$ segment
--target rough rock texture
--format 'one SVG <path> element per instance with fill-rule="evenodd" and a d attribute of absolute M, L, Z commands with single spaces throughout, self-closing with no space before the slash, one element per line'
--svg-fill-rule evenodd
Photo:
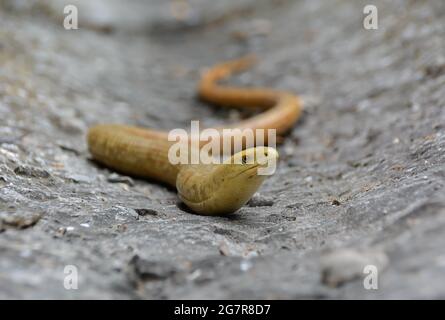
<path fill-rule="evenodd" d="M 445 298 L 445 5 L 443 0 L 417 1 L 373 1 L 379 9 L 379 30 L 365 30 L 362 26 L 364 1 L 286 1 L 246 0 L 140 1 L 68 1 L 79 5 L 80 31 L 66 31 L 62 26 L 64 0 L 38 1 L 0 0 L 0 298 L 326 298 Z M 185 212 L 178 202 L 174 191 L 153 182 L 123 177 L 90 161 L 84 137 L 89 126 L 102 122 L 117 122 L 164 129 L 184 127 L 197 117 L 209 125 L 236 120 L 241 114 L 204 105 L 196 100 L 194 89 L 202 67 L 249 52 L 255 52 L 262 62 L 252 70 L 230 81 L 242 85 L 260 85 L 290 90 L 302 94 L 306 103 L 305 115 L 280 148 L 281 159 L 277 173 L 267 181 L 251 204 L 230 217 L 202 217 Z M 364 289 L 360 263 L 374 264 L 373 256 L 379 269 L 378 290 Z M 77 267 L 79 277 L 78 290 L 64 289 L 64 269 L 68 264 Z"/>

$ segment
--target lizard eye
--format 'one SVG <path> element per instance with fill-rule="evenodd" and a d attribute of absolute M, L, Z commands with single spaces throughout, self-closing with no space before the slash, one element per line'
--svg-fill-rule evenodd
<path fill-rule="evenodd" d="M 242 159 L 242 164 L 246 164 L 247 162 L 247 156 L 245 155 L 243 155 L 241 161 Z"/>

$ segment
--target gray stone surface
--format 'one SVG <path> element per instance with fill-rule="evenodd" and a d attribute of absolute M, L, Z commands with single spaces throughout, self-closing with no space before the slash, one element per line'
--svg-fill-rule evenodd
<path fill-rule="evenodd" d="M 141 298 L 445 298 L 445 5 L 443 0 L 417 1 L 374 1 L 379 10 L 379 30 L 369 32 L 362 27 L 364 1 L 286 1 L 194 0 L 186 7 L 179 1 L 78 1 L 82 29 L 68 32 L 62 28 L 62 0 L 38 1 L 0 0 L 0 298 L 76 299 Z M 277 173 L 266 182 L 252 203 L 230 217 L 202 217 L 182 211 L 174 191 L 156 183 L 120 176 L 92 162 L 86 148 L 85 133 L 90 125 L 102 122 L 116 122 L 165 129 L 187 126 L 191 119 L 201 118 L 207 125 L 235 120 L 238 114 L 202 104 L 195 99 L 195 85 L 202 67 L 249 52 L 258 53 L 261 63 L 252 70 L 231 80 L 240 85 L 261 85 L 290 90 L 303 95 L 307 106 L 304 116 L 280 148 L 281 159 Z M 360 264 L 375 263 L 379 268 L 379 290 L 364 290 Z M 80 273 L 78 290 L 64 289 L 64 266 L 75 265 Z"/>

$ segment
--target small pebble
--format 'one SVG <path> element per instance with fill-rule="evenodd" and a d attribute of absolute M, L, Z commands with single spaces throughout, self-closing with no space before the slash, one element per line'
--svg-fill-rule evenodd
<path fill-rule="evenodd" d="M 20 165 L 14 169 L 14 173 L 18 175 L 33 177 L 40 178 L 49 178 L 50 176 L 49 172 L 45 170 L 30 166 L 22 165 Z"/>
<path fill-rule="evenodd" d="M 226 242 L 222 241 L 218 248 L 220 254 L 224 256 L 228 256 L 230 255 L 230 251 L 228 246 Z"/>
<path fill-rule="evenodd" d="M 244 272 L 246 272 L 250 269 L 251 269 L 253 265 L 252 266 L 252 262 L 247 259 L 243 259 L 240 264 L 240 270 Z"/>
<path fill-rule="evenodd" d="M 152 261 L 141 258 L 136 254 L 130 261 L 128 265 L 128 274 L 133 282 L 140 280 L 144 281 L 153 280 L 163 280 L 168 278 L 172 276 L 178 272 L 175 264 L 171 262 L 163 261 Z"/>
<path fill-rule="evenodd" d="M 54 236 L 57 238 L 59 238 L 66 234 L 67 229 L 63 227 L 61 227 L 56 230 L 58 231 L 56 231 Z"/>
<path fill-rule="evenodd" d="M 154 209 L 134 209 L 139 216 L 148 216 L 146 215 L 156 216 L 160 213 Z"/>
<path fill-rule="evenodd" d="M 196 270 L 187 276 L 187 279 L 190 281 L 194 281 L 199 278 L 202 274 L 202 271 L 199 269 Z"/>
<path fill-rule="evenodd" d="M 80 174 L 71 174 L 67 175 L 67 178 L 76 183 L 91 183 L 95 180 L 92 177 Z"/>
<path fill-rule="evenodd" d="M 273 206 L 274 202 L 273 198 L 271 197 L 264 196 L 258 193 L 255 193 L 249 201 L 248 204 L 251 207 L 256 207 Z"/>
<path fill-rule="evenodd" d="M 119 224 L 115 226 L 116 230 L 119 232 L 123 232 L 127 231 L 128 227 L 128 225 L 126 224 Z"/>
<path fill-rule="evenodd" d="M 120 175 L 115 173 L 111 173 L 107 178 L 107 181 L 113 183 L 124 183 L 130 186 L 134 186 L 134 182 L 132 178 L 125 176 Z"/>
<path fill-rule="evenodd" d="M 42 215 L 40 214 L 26 213 L 21 214 L 5 215 L 0 215 L 0 222 L 3 228 L 7 227 L 19 229 L 25 229 L 33 226 L 41 219 Z"/>
<path fill-rule="evenodd" d="M 364 269 L 366 265 L 375 265 L 380 273 L 388 264 L 388 258 L 385 253 L 377 250 L 366 250 L 344 249 L 339 249 L 326 254 L 321 258 L 322 274 L 322 283 L 330 287 L 337 287 L 345 283 L 359 278 L 364 276 Z"/>

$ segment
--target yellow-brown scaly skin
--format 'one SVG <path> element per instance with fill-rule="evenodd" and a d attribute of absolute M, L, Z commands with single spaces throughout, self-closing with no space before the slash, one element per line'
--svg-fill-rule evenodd
<path fill-rule="evenodd" d="M 171 164 L 168 158 L 168 151 L 174 142 L 169 142 L 167 132 L 114 124 L 105 124 L 92 127 L 88 133 L 88 143 L 89 149 L 95 160 L 123 173 L 157 180 L 175 186 L 182 201 L 198 214 L 209 215 L 222 215 L 234 212 L 244 205 L 256 191 L 267 176 L 257 175 L 257 169 L 265 166 L 257 161 L 258 151 L 268 154 L 269 158 L 274 161 L 278 158 L 278 153 L 272 148 L 252 145 L 243 145 L 247 149 L 233 155 L 225 163 L 206 165 L 202 164 L 178 165 Z M 290 93 L 260 88 L 241 88 L 220 86 L 216 82 L 250 66 L 254 61 L 254 57 L 248 57 L 219 64 L 204 73 L 199 84 L 198 93 L 202 100 L 218 105 L 241 108 L 256 108 L 264 111 L 257 115 L 224 128 L 256 129 L 276 129 L 278 134 L 283 134 L 291 128 L 301 115 L 301 101 L 298 97 Z M 233 161 L 242 157 L 254 159 L 252 163 L 235 165 Z M 267 134 L 264 141 L 267 145 Z M 221 132 L 222 128 L 215 128 Z"/>

